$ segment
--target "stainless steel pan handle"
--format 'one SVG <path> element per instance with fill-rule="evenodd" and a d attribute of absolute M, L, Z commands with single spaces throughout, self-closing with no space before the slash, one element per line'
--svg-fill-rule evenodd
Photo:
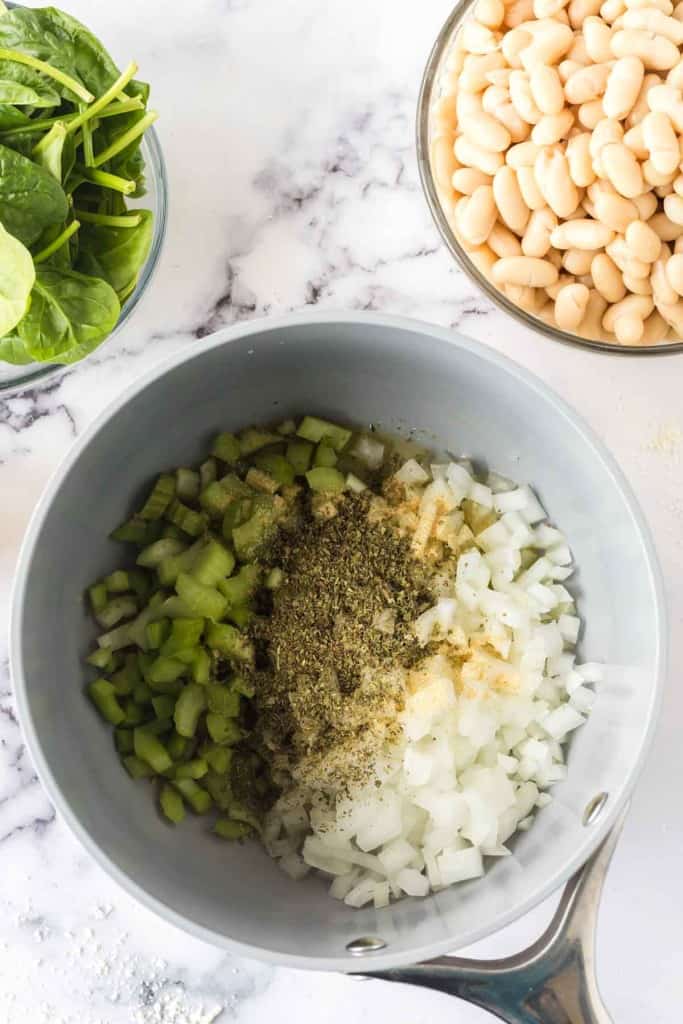
<path fill-rule="evenodd" d="M 510 1024 L 613 1024 L 600 995 L 595 968 L 595 936 L 600 897 L 604 881 L 624 820 L 624 816 L 589 860 L 567 883 L 554 917 L 545 932 L 528 948 L 510 957 L 488 961 L 479 961 L 447 956 L 413 966 L 372 973 L 370 977 L 427 987 L 461 998 L 487 1010 Z"/>

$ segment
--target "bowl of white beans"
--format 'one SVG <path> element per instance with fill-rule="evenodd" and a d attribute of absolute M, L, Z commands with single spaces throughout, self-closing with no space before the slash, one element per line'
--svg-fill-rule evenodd
<path fill-rule="evenodd" d="M 419 98 L 417 130 L 418 162 L 428 204 L 446 245 L 465 272 L 499 307 L 548 338 L 615 352 L 670 353 L 683 351 L 683 1 L 649 0 L 462 0 L 447 19 L 428 58 Z"/>

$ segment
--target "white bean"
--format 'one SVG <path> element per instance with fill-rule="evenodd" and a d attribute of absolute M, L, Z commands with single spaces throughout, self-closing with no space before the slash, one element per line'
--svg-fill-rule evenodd
<path fill-rule="evenodd" d="M 484 149 L 472 142 L 464 136 L 460 136 L 455 141 L 454 150 L 456 159 L 464 166 L 474 167 L 486 174 L 493 175 L 504 162 L 502 154 Z"/>
<path fill-rule="evenodd" d="M 649 296 L 629 295 L 619 302 L 614 304 L 607 310 L 603 319 L 603 325 L 606 330 L 614 331 L 616 321 L 624 317 L 634 317 L 642 321 L 654 310 L 654 301 Z"/>
<path fill-rule="evenodd" d="M 482 98 L 481 94 L 459 91 L 456 100 L 456 113 L 458 123 L 463 122 L 468 118 L 478 118 L 482 113 L 483 109 Z"/>
<path fill-rule="evenodd" d="M 657 209 L 657 202 L 655 196 L 650 192 L 644 192 L 639 196 L 635 197 L 631 200 L 638 210 L 638 215 L 640 220 L 648 222 Z"/>
<path fill-rule="evenodd" d="M 650 159 L 656 171 L 663 175 L 672 175 L 677 171 L 680 160 L 679 142 L 667 114 L 661 112 L 653 111 L 646 116 L 642 123 L 644 143 L 650 154 Z"/>
<path fill-rule="evenodd" d="M 681 90 L 665 84 L 656 86 L 650 89 L 647 98 L 649 109 L 654 112 L 661 112 L 667 115 L 677 132 L 683 132 L 683 97 Z"/>
<path fill-rule="evenodd" d="M 586 18 L 597 15 L 600 10 L 600 0 L 571 0 L 568 9 L 569 20 L 573 28 L 580 29 Z"/>
<path fill-rule="evenodd" d="M 675 19 L 667 16 L 664 12 L 651 7 L 627 10 L 623 18 L 623 23 L 626 29 L 642 29 L 670 40 L 678 47 L 683 43 L 683 24 Z"/>
<path fill-rule="evenodd" d="M 500 258 L 522 255 L 523 251 L 518 238 L 509 229 L 499 222 L 497 222 L 492 229 L 486 242 L 499 259 Z"/>
<path fill-rule="evenodd" d="M 610 143 L 603 147 L 600 153 L 600 158 L 606 174 L 615 189 L 626 198 L 631 198 L 640 194 L 644 190 L 643 177 L 639 163 L 632 152 L 622 143 Z"/>
<path fill-rule="evenodd" d="M 563 288 L 575 283 L 575 279 L 572 275 L 560 273 L 556 282 L 545 289 L 546 293 L 551 300 L 555 301 Z"/>
<path fill-rule="evenodd" d="M 683 59 L 681 59 L 669 72 L 666 78 L 666 83 L 677 89 L 683 89 Z"/>
<path fill-rule="evenodd" d="M 551 246 L 550 239 L 552 232 L 557 226 L 557 218 L 551 209 L 546 207 L 532 212 L 521 244 L 523 255 L 539 258 L 545 258 Z"/>
<path fill-rule="evenodd" d="M 683 225 L 683 197 L 673 193 L 665 198 L 663 204 L 665 213 L 669 220 L 678 225 Z"/>
<path fill-rule="evenodd" d="M 524 67 L 529 70 L 539 64 L 551 65 L 557 63 L 569 50 L 574 40 L 573 32 L 569 26 L 550 19 L 542 32 L 537 32 L 532 45 L 520 52 L 520 58 Z"/>
<path fill-rule="evenodd" d="M 599 11 L 600 15 L 607 23 L 612 24 L 620 17 L 621 17 L 626 9 L 625 4 L 622 0 L 605 0 Z"/>
<path fill-rule="evenodd" d="M 658 304 L 658 311 L 672 328 L 679 340 L 683 338 L 683 300 L 670 305 Z"/>
<path fill-rule="evenodd" d="M 505 58 L 499 50 L 481 56 L 469 55 L 465 58 L 464 66 L 459 78 L 459 87 L 465 92 L 482 92 L 490 84 L 486 76 L 488 72 L 505 66 Z"/>
<path fill-rule="evenodd" d="M 498 259 L 487 244 L 474 248 L 469 251 L 468 255 L 477 268 L 485 277 L 490 278 L 493 266 Z"/>
<path fill-rule="evenodd" d="M 589 289 L 584 284 L 570 284 L 561 289 L 555 300 L 555 318 L 558 326 L 562 329 L 568 331 L 576 331 L 585 315 L 590 293 Z"/>
<path fill-rule="evenodd" d="M 607 246 L 614 239 L 614 232 L 603 224 L 591 219 L 578 219 L 568 221 L 558 226 L 553 232 L 550 239 L 553 247 L 560 249 L 598 250 Z"/>
<path fill-rule="evenodd" d="M 506 4 L 505 17 L 505 24 L 510 28 L 514 28 L 525 22 L 533 18 L 533 0 L 515 0 L 512 3 Z"/>
<path fill-rule="evenodd" d="M 683 226 L 671 220 L 665 212 L 658 212 L 651 217 L 648 222 L 650 227 L 657 233 L 662 241 L 667 242 L 674 241 L 683 235 Z"/>
<path fill-rule="evenodd" d="M 530 313 L 535 314 L 542 299 L 542 295 L 537 288 L 527 286 L 512 284 L 504 284 L 502 287 L 503 292 L 513 304 Z"/>
<path fill-rule="evenodd" d="M 608 118 L 623 119 L 628 115 L 636 102 L 643 82 L 645 71 L 643 63 L 637 56 L 627 56 L 616 61 L 609 71 L 603 101 L 603 108 Z"/>
<path fill-rule="evenodd" d="M 679 53 L 678 48 L 669 38 L 640 29 L 624 29 L 616 32 L 613 36 L 611 41 L 612 53 L 618 58 L 633 56 L 640 58 L 645 68 L 658 71 L 671 69 L 679 61 Z"/>
<path fill-rule="evenodd" d="M 501 153 L 508 149 L 511 143 L 510 135 L 506 128 L 495 117 L 482 111 L 477 118 L 467 118 L 462 126 L 464 134 L 473 143 L 486 150 Z"/>
<path fill-rule="evenodd" d="M 522 119 L 517 112 L 511 102 L 502 105 L 498 107 L 495 113 L 496 118 L 506 127 L 514 144 L 520 143 L 526 139 L 530 132 L 530 125 Z"/>
<path fill-rule="evenodd" d="M 561 113 L 564 107 L 564 93 L 557 69 L 546 65 L 540 65 L 532 70 L 530 77 L 530 85 L 532 97 L 539 110 L 545 115 L 557 115 Z"/>
<path fill-rule="evenodd" d="M 567 249 L 564 254 L 562 264 L 567 271 L 572 274 L 578 276 L 590 275 L 591 267 L 595 253 L 591 251 L 584 251 L 577 249 Z"/>
<path fill-rule="evenodd" d="M 475 168 L 467 167 L 456 169 L 452 177 L 452 183 L 454 190 L 462 195 L 472 195 L 477 188 L 483 185 L 490 185 L 492 182 L 492 177 Z"/>
<path fill-rule="evenodd" d="M 480 55 L 484 55 L 494 52 L 499 48 L 500 42 L 500 34 L 494 32 L 486 26 L 474 20 L 467 20 L 464 25 L 462 31 L 462 38 L 464 47 L 470 53 Z"/>
<path fill-rule="evenodd" d="M 590 58 L 596 63 L 605 63 L 612 60 L 613 56 L 610 44 L 612 29 L 600 17 L 590 16 L 585 19 L 582 28 L 586 49 Z"/>
<path fill-rule="evenodd" d="M 605 253 L 599 253 L 592 258 L 591 273 L 595 287 L 608 303 L 616 303 L 625 297 L 625 289 L 621 273 L 612 259 Z"/>
<path fill-rule="evenodd" d="M 530 215 L 530 211 L 523 199 L 514 169 L 508 165 L 504 165 L 496 172 L 493 182 L 493 192 L 500 215 L 509 228 L 518 235 L 523 234 Z"/>
<path fill-rule="evenodd" d="M 530 124 L 536 124 L 543 116 L 533 99 L 528 75 L 524 71 L 516 70 L 511 74 L 509 85 L 511 101 L 515 109 L 521 118 Z"/>
<path fill-rule="evenodd" d="M 564 59 L 558 66 L 557 71 L 563 86 L 569 78 L 577 71 L 581 69 L 582 65 L 575 61 Z"/>
<path fill-rule="evenodd" d="M 623 139 L 624 144 L 631 150 L 638 159 L 643 160 L 648 157 L 648 151 L 645 146 L 643 134 L 642 121 L 626 132 Z"/>
<path fill-rule="evenodd" d="M 439 136 L 432 141 L 430 157 L 435 179 L 439 187 L 450 193 L 452 176 L 458 164 L 455 157 L 452 138 L 448 136 Z"/>
<path fill-rule="evenodd" d="M 564 153 L 553 149 L 544 149 L 539 153 L 534 166 L 536 180 L 548 204 L 558 217 L 565 219 L 571 216 L 579 204 L 579 195 L 575 185 L 570 176 L 568 163 Z"/>
<path fill-rule="evenodd" d="M 534 14 L 536 18 L 543 18 L 552 17 L 559 13 L 567 4 L 569 0 L 534 0 Z"/>
<path fill-rule="evenodd" d="M 575 184 L 580 187 L 585 187 L 589 185 L 595 180 L 595 176 L 589 147 L 590 141 L 590 133 L 582 132 L 569 139 L 566 149 L 566 154 L 568 162 L 570 175 Z"/>
<path fill-rule="evenodd" d="M 569 134 L 574 123 L 574 114 L 566 107 L 561 113 L 554 115 L 543 115 L 541 119 L 532 129 L 531 138 L 538 146 L 549 146 L 559 142 Z"/>
<path fill-rule="evenodd" d="M 644 322 L 644 328 L 640 343 L 643 346 L 647 346 L 657 344 L 665 340 L 668 329 L 668 325 L 664 319 L 656 309 Z"/>
<path fill-rule="evenodd" d="M 683 174 L 679 174 L 675 179 L 673 183 L 673 187 L 675 192 L 679 195 L 683 196 Z"/>
<path fill-rule="evenodd" d="M 675 175 L 675 171 L 668 174 L 665 174 L 657 170 L 651 160 L 647 159 L 641 164 L 642 175 L 645 182 L 652 188 L 667 184 L 673 181 Z"/>
<path fill-rule="evenodd" d="M 635 277 L 647 277 L 650 273 L 651 269 L 651 265 L 635 258 L 632 252 L 627 245 L 624 238 L 617 236 L 606 248 L 606 252 L 612 259 L 622 272 L 628 273 Z"/>
<path fill-rule="evenodd" d="M 505 12 L 505 7 L 501 0 L 478 0 L 475 9 L 474 17 L 481 23 L 489 28 L 495 29 L 499 28 L 503 21 Z"/>
<path fill-rule="evenodd" d="M 649 93 L 651 89 L 661 84 L 661 80 L 660 76 L 651 72 L 644 76 L 643 82 L 638 96 L 632 109 L 626 119 L 626 125 L 630 128 L 638 124 L 646 116 L 650 109 L 648 102 Z"/>
<path fill-rule="evenodd" d="M 553 264 L 545 260 L 526 256 L 500 259 L 493 267 L 493 279 L 499 284 L 517 285 L 535 288 L 540 287 L 545 288 L 553 284 L 558 279 L 558 273 Z"/>
<path fill-rule="evenodd" d="M 637 258 L 648 263 L 653 263 L 658 258 L 661 246 L 661 240 L 651 227 L 641 220 L 634 220 L 626 227 L 625 238 L 627 244 Z"/>
<path fill-rule="evenodd" d="M 528 166 L 533 167 L 540 150 L 536 144 L 530 141 L 526 141 L 510 147 L 506 155 L 506 162 L 516 170 L 524 166 Z"/>
<path fill-rule="evenodd" d="M 578 105 L 592 101 L 601 96 L 605 91 L 606 84 L 610 75 L 610 66 L 606 64 L 592 64 L 574 72 L 566 82 L 564 89 L 567 100 L 572 104 Z"/>
<path fill-rule="evenodd" d="M 639 10 L 643 8 L 655 8 L 667 15 L 671 15 L 673 11 L 673 5 L 670 0 L 625 0 L 627 10 Z"/>
<path fill-rule="evenodd" d="M 578 108 L 578 120 L 583 127 L 589 130 L 594 129 L 599 122 L 604 118 L 604 110 L 601 99 L 597 99 L 583 104 Z"/>
<path fill-rule="evenodd" d="M 585 315 L 580 326 L 580 336 L 594 340 L 602 340 L 604 336 L 603 333 L 601 323 L 607 304 L 604 298 L 597 290 L 593 289 L 590 294 Z"/>
<path fill-rule="evenodd" d="M 494 116 L 498 108 L 502 105 L 510 102 L 509 90 L 502 86 L 490 85 L 483 93 L 481 99 L 482 107 L 485 112 Z"/>
<path fill-rule="evenodd" d="M 647 278 L 633 276 L 628 270 L 622 274 L 625 289 L 632 294 L 645 295 L 652 295 L 652 287 L 649 279 Z"/>

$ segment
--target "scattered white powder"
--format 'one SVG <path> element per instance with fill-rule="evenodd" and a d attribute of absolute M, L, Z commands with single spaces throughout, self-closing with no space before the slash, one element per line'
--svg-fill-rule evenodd
<path fill-rule="evenodd" d="M 683 434 L 680 428 L 676 422 L 671 421 L 659 425 L 654 435 L 646 445 L 647 449 L 664 455 L 673 456 L 678 455 L 683 438 Z"/>

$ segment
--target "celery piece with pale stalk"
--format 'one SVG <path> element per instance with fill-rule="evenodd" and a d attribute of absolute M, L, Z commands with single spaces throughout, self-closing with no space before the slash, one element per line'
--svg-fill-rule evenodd
<path fill-rule="evenodd" d="M 161 648 L 162 655 L 171 657 L 185 651 L 193 649 L 198 646 L 205 624 L 203 618 L 181 618 L 173 619 L 170 625 L 170 634 Z"/>
<path fill-rule="evenodd" d="M 184 501 L 196 501 L 199 493 L 200 485 L 200 480 L 199 473 L 186 468 L 178 468 L 176 471 L 176 493 L 179 498 Z"/>
<path fill-rule="evenodd" d="M 227 618 L 241 629 L 246 629 L 249 624 L 252 620 L 254 616 L 254 610 L 247 605 L 243 605 L 235 604 L 228 607 L 224 616 Z"/>
<path fill-rule="evenodd" d="M 128 573 L 123 570 L 117 570 L 104 578 L 103 583 L 109 593 L 124 593 L 131 589 L 129 577 Z"/>
<path fill-rule="evenodd" d="M 213 801 L 210 794 L 198 785 L 193 779 L 185 778 L 177 778 L 172 781 L 172 785 L 178 790 L 194 812 L 198 814 L 205 814 L 211 809 Z"/>
<path fill-rule="evenodd" d="M 227 432 L 218 435 L 215 439 L 212 446 L 211 454 L 230 465 L 234 465 L 239 461 L 241 453 L 240 443 L 236 436 Z"/>
<path fill-rule="evenodd" d="M 313 444 L 302 439 L 294 438 L 288 443 L 286 451 L 286 458 L 293 468 L 296 476 L 303 476 L 310 466 L 314 450 Z"/>
<path fill-rule="evenodd" d="M 206 742 L 200 749 L 200 755 L 208 764 L 212 772 L 220 774 L 226 774 L 230 769 L 233 755 L 233 751 L 231 747 L 224 746 L 211 742 L 211 743 Z"/>
<path fill-rule="evenodd" d="M 242 433 L 239 438 L 240 452 L 242 456 L 247 456 L 264 447 L 281 441 L 281 437 L 271 432 L 252 428 L 249 428 Z"/>
<path fill-rule="evenodd" d="M 107 588 L 104 583 L 99 583 L 91 586 L 88 590 L 88 594 L 92 610 L 95 615 L 101 612 L 106 606 L 108 599 Z"/>
<path fill-rule="evenodd" d="M 232 532 L 232 538 L 236 555 L 241 562 L 251 562 L 259 557 L 275 535 L 277 528 L 276 516 L 272 505 L 264 503 L 256 504 L 250 518 L 244 523 L 234 528 Z"/>
<path fill-rule="evenodd" d="M 217 468 L 215 459 L 211 457 L 199 466 L 200 483 L 200 490 L 202 490 L 217 478 Z"/>
<path fill-rule="evenodd" d="M 126 717 L 125 712 L 118 701 L 115 689 L 111 682 L 103 678 L 98 678 L 88 685 L 87 691 L 90 698 L 104 719 L 114 725 L 120 725 Z"/>
<path fill-rule="evenodd" d="M 187 778 L 195 780 L 203 778 L 208 773 L 208 762 L 203 758 L 195 758 L 178 765 L 174 768 L 173 777 L 176 779 L 182 779 Z"/>
<path fill-rule="evenodd" d="M 165 556 L 160 562 L 157 568 L 160 583 L 164 586 L 174 584 L 178 576 L 182 572 L 188 572 L 194 564 L 194 562 L 202 548 L 204 542 L 200 539 L 188 548 L 178 554 Z"/>
<path fill-rule="evenodd" d="M 143 705 L 148 704 L 151 700 L 154 694 L 154 692 L 145 681 L 140 681 L 134 688 L 132 696 L 135 703 Z"/>
<path fill-rule="evenodd" d="M 305 416 L 297 430 L 297 435 L 306 440 L 317 444 L 324 440 L 330 444 L 336 451 L 341 451 L 348 443 L 352 435 L 351 431 L 336 424 L 311 416 Z"/>
<path fill-rule="evenodd" d="M 227 657 L 246 664 L 252 664 L 254 659 L 254 650 L 252 642 L 234 626 L 223 623 L 209 623 L 206 634 L 206 643 L 210 648 Z"/>
<path fill-rule="evenodd" d="M 239 693 L 223 685 L 217 684 L 211 684 L 206 687 L 207 708 L 210 712 L 214 712 L 227 717 L 235 718 L 239 716 L 241 698 Z"/>
<path fill-rule="evenodd" d="M 294 483 L 295 475 L 294 469 L 292 465 L 285 456 L 276 452 L 268 451 L 257 452 L 254 458 L 254 463 L 257 468 L 267 474 L 280 485 L 290 485 Z"/>
<path fill-rule="evenodd" d="M 323 441 L 317 447 L 315 453 L 313 462 L 315 467 L 322 467 L 331 468 L 336 466 L 338 459 L 335 450 L 332 445 Z"/>
<path fill-rule="evenodd" d="M 185 818 L 185 810 L 182 796 L 179 792 L 167 783 L 162 786 L 159 799 L 161 810 L 166 818 L 174 824 L 180 823 Z"/>
<path fill-rule="evenodd" d="M 173 682 L 186 672 L 186 667 L 183 662 L 171 657 L 166 657 L 160 654 L 152 663 L 149 667 L 146 678 L 150 685 L 164 683 Z"/>
<path fill-rule="evenodd" d="M 344 490 L 345 484 L 345 479 L 342 473 L 333 468 L 327 467 L 316 467 L 306 472 L 306 479 L 311 489 L 316 492 L 331 493 L 340 493 Z"/>
<path fill-rule="evenodd" d="M 169 537 L 163 537 L 142 549 L 136 560 L 136 564 L 145 568 L 157 568 L 161 563 L 165 559 L 179 554 L 186 550 L 186 544 L 177 539 Z"/>
<path fill-rule="evenodd" d="M 96 615 L 97 622 L 104 630 L 109 630 L 123 619 L 132 617 L 138 611 L 137 601 L 131 596 L 120 596 L 108 602 Z"/>
<path fill-rule="evenodd" d="M 184 532 L 193 537 L 198 537 L 203 533 L 207 525 L 206 517 L 202 514 L 197 512 L 175 498 L 171 503 L 166 512 L 166 518 Z"/>
<path fill-rule="evenodd" d="M 235 565 L 235 557 L 224 545 L 212 537 L 200 551 L 189 573 L 195 581 L 206 586 L 214 586 L 221 580 L 229 576 Z"/>
<path fill-rule="evenodd" d="M 125 543 L 133 543 L 140 546 L 148 545 L 159 538 L 162 526 L 158 521 L 146 521 L 136 515 L 116 528 L 110 535 L 112 540 Z"/>
<path fill-rule="evenodd" d="M 234 717 L 228 717 L 216 712 L 208 712 L 206 716 L 206 724 L 209 735 L 216 744 L 233 745 L 243 739 L 245 734 Z"/>
<path fill-rule="evenodd" d="M 191 747 L 191 742 L 188 738 L 181 736 L 175 730 L 171 735 L 167 742 L 167 750 L 174 762 L 182 760 L 188 753 Z"/>
<path fill-rule="evenodd" d="M 251 517 L 253 509 L 253 502 L 248 498 L 238 498 L 228 505 L 222 521 L 222 534 L 225 540 L 231 541 L 234 529 L 244 523 Z"/>
<path fill-rule="evenodd" d="M 113 661 L 111 652 L 103 648 L 99 648 L 86 657 L 86 662 L 94 667 L 104 671 L 112 671 Z"/>
<path fill-rule="evenodd" d="M 117 752 L 122 756 L 128 755 L 133 753 L 133 738 L 132 731 L 127 728 L 123 728 L 119 727 L 114 729 L 114 739 Z"/>
<path fill-rule="evenodd" d="M 213 830 L 214 834 L 223 839 L 234 841 L 243 839 L 249 837 L 253 831 L 250 825 L 246 822 L 227 819 L 217 819 L 214 825 Z"/>
<path fill-rule="evenodd" d="M 168 619 L 160 619 L 154 622 L 148 623 L 145 629 L 146 645 L 151 650 L 160 650 L 166 639 L 170 631 L 170 624 Z"/>
<path fill-rule="evenodd" d="M 162 742 L 148 729 L 144 727 L 137 727 L 133 732 L 135 756 L 149 765 L 156 773 L 161 774 L 172 766 L 172 760 Z"/>
<path fill-rule="evenodd" d="M 188 684 L 181 692 L 175 705 L 174 720 L 176 731 L 183 737 L 190 738 L 194 737 L 200 716 L 206 707 L 206 687 L 196 684 Z"/>
<path fill-rule="evenodd" d="M 172 717 L 174 713 L 176 703 L 176 699 L 171 695 L 165 694 L 161 694 L 152 698 L 151 702 L 154 712 L 158 719 L 168 719 Z"/>
<path fill-rule="evenodd" d="M 199 499 L 200 506 L 211 516 L 216 517 L 222 516 L 228 508 L 235 500 L 235 496 L 224 488 L 219 481 L 213 481 L 204 489 L 200 492 Z"/>
<path fill-rule="evenodd" d="M 133 754 L 122 757 L 122 762 L 129 775 L 134 779 L 149 778 L 154 775 L 154 769 L 145 761 Z"/>
<path fill-rule="evenodd" d="M 190 610 L 190 614 L 199 617 L 215 620 L 221 619 L 227 607 L 227 602 L 224 596 L 215 588 L 198 583 L 187 573 L 180 573 L 176 579 L 175 586 L 178 595 Z"/>
<path fill-rule="evenodd" d="M 191 668 L 192 678 L 195 683 L 202 685 L 206 685 L 210 678 L 211 664 L 211 660 L 209 655 L 205 648 L 200 647 L 195 651 Z"/>

